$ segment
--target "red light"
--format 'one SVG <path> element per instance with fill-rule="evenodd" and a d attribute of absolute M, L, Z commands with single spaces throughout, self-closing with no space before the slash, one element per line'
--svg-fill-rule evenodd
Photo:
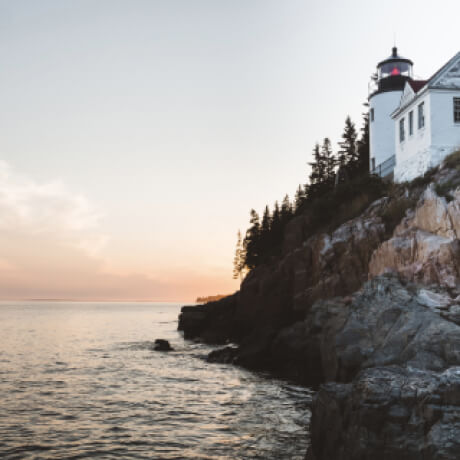
<path fill-rule="evenodd" d="M 400 75 L 400 73 L 399 69 L 396 68 L 396 67 L 392 70 L 391 75 L 393 76 Z"/>

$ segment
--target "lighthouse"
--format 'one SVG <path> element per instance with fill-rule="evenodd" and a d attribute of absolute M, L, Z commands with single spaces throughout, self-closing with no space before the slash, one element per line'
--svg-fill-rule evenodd
<path fill-rule="evenodd" d="M 399 105 L 406 82 L 412 80 L 412 68 L 413 64 L 411 60 L 398 55 L 397 48 L 393 47 L 391 56 L 377 64 L 377 72 L 374 77 L 374 85 L 369 94 L 370 163 L 371 171 L 383 177 L 392 177 L 395 165 L 395 125 L 391 115 Z"/>

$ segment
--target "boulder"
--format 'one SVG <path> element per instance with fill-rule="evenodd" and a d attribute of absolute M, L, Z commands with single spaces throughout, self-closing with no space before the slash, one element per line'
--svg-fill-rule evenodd
<path fill-rule="evenodd" d="M 156 339 L 154 343 L 154 348 L 152 348 L 156 351 L 173 351 L 173 349 L 170 344 L 168 340 L 162 339 Z"/>

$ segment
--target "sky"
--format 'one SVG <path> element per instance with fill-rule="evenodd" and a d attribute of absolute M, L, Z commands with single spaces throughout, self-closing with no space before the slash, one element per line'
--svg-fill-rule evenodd
<path fill-rule="evenodd" d="M 236 291 L 240 281 L 232 279 L 232 264 L 238 228 L 245 233 L 251 207 L 261 212 L 267 203 L 271 206 L 308 180 L 308 164 L 314 144 L 329 136 L 336 147 L 348 114 L 360 128 L 370 77 L 379 61 L 390 55 L 395 39 L 400 54 L 413 60 L 415 76 L 426 79 L 460 50 L 458 31 L 459 1 L 412 1 L 196 0 L 0 0 L 0 299 L 147 300 L 189 302 L 200 296 Z"/>

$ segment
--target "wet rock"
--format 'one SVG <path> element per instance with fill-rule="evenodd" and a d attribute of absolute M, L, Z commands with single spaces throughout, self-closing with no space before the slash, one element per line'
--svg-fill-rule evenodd
<path fill-rule="evenodd" d="M 214 302 L 210 302 L 204 305 L 190 306 L 186 306 L 182 307 L 179 317 L 178 330 L 182 331 L 185 339 L 198 339 L 208 343 L 222 344 L 228 340 L 233 338 L 238 334 L 238 330 L 235 313 L 237 302 L 237 295 L 236 294 Z"/>
<path fill-rule="evenodd" d="M 172 351 L 173 349 L 170 344 L 168 340 L 162 339 L 156 339 L 154 343 L 154 348 L 152 348 L 156 351 Z"/>
<path fill-rule="evenodd" d="M 229 363 L 234 363 L 237 353 L 237 348 L 235 347 L 228 346 L 223 348 L 212 351 L 208 356 L 207 359 L 208 362 L 228 364 Z"/>

